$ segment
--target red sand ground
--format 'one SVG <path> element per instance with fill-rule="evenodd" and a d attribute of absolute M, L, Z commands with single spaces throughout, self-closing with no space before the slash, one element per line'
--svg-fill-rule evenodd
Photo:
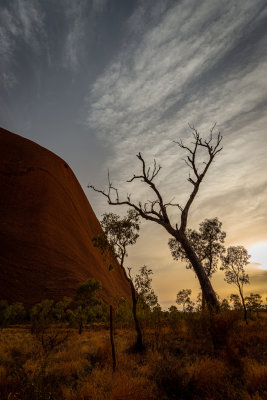
<path fill-rule="evenodd" d="M 130 287 L 119 267 L 110 272 L 102 260 L 98 250 L 93 247 L 91 238 L 101 232 L 101 227 L 81 187 L 69 166 L 60 158 L 48 150 L 31 141 L 0 128 L 0 266 L 0 299 L 6 299 L 10 302 L 19 301 L 29 306 L 45 298 L 51 298 L 58 300 L 65 296 L 73 296 L 78 283 L 82 282 L 91 277 L 101 281 L 103 286 L 102 298 L 107 301 L 112 296 L 130 297 Z"/>

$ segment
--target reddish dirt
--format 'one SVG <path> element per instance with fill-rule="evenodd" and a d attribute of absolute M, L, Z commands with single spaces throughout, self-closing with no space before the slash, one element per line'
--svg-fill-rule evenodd
<path fill-rule="evenodd" d="M 101 227 L 78 181 L 67 163 L 50 151 L 27 139 L 0 128 L 0 264 L 0 299 L 6 299 L 10 302 L 19 301 L 29 306 L 43 299 L 50 298 L 58 300 L 65 296 L 73 297 L 78 284 L 92 277 L 102 282 L 103 289 L 101 296 L 108 303 L 111 297 L 118 296 L 130 297 L 130 287 L 119 267 L 109 272 L 98 250 L 92 245 L 92 238 L 101 232 Z"/>

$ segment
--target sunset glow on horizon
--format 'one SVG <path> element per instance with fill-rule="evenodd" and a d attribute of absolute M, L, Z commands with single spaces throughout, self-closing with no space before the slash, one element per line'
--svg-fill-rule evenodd
<path fill-rule="evenodd" d="M 250 261 L 251 262 L 259 264 L 259 268 L 264 269 L 262 270 L 267 270 L 267 242 L 260 242 L 258 243 L 257 243 L 248 248 L 248 251 L 251 256 Z"/>

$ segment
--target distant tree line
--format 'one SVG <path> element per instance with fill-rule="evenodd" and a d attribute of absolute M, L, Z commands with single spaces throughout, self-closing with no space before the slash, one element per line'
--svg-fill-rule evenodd
<path fill-rule="evenodd" d="M 97 295 L 98 290 L 94 292 L 94 296 L 85 298 L 79 295 L 84 288 L 90 286 L 92 280 L 92 286 L 97 285 L 100 289 L 101 283 L 93 279 L 87 281 L 80 285 L 83 289 L 78 290 L 74 300 L 68 297 L 64 297 L 62 301 L 56 302 L 50 299 L 46 299 L 34 305 L 28 312 L 22 303 L 17 302 L 10 304 L 5 300 L 0 300 L 0 327 L 3 328 L 12 325 L 23 324 L 27 324 L 31 326 L 32 331 L 41 327 L 48 326 L 52 324 L 65 324 L 70 327 L 76 328 L 81 333 L 87 324 L 101 323 L 107 325 L 108 321 L 108 305 L 101 300 Z M 143 288 L 140 289 L 137 312 L 142 325 L 147 325 L 149 321 L 153 321 L 153 316 L 159 312 L 163 315 L 172 314 L 176 312 L 181 315 L 201 312 L 202 308 L 201 292 L 195 301 L 191 300 L 191 289 L 185 289 L 181 290 L 177 293 L 176 302 L 177 306 L 171 305 L 168 310 L 163 311 L 160 305 L 153 300 L 152 305 L 149 299 L 150 293 L 147 300 L 143 294 Z M 118 297 L 114 298 L 115 322 L 119 327 L 128 327 L 132 325 L 132 315 L 131 306 L 127 299 Z M 266 299 L 258 293 L 252 293 L 248 296 L 244 297 L 244 300 L 249 318 L 259 317 L 259 313 L 267 311 Z M 243 311 L 243 306 L 239 294 L 231 294 L 228 299 L 224 298 L 219 301 L 222 310 L 227 311 L 233 310 L 238 311 Z M 140 269 L 141 273 L 136 276 L 135 283 L 140 282 L 140 276 L 148 274 L 151 275 L 151 271 L 145 266 Z M 156 296 L 152 288 L 151 293 Z"/>

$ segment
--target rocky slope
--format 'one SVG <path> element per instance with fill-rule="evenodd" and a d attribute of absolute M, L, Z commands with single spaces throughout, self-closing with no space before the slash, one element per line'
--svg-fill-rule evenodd
<path fill-rule="evenodd" d="M 103 286 L 102 297 L 106 302 L 113 296 L 130 297 L 130 290 L 129 285 L 119 267 L 109 272 L 98 251 L 92 244 L 92 237 L 101 232 L 101 227 L 81 187 L 72 171 L 66 162 L 48 150 L 29 140 L 0 128 L 0 281 L 0 298 L 6 299 L 10 302 L 20 301 L 28 306 L 46 298 L 60 299 L 64 296 L 73 296 L 78 283 L 82 282 L 91 277 L 101 281 Z"/>

